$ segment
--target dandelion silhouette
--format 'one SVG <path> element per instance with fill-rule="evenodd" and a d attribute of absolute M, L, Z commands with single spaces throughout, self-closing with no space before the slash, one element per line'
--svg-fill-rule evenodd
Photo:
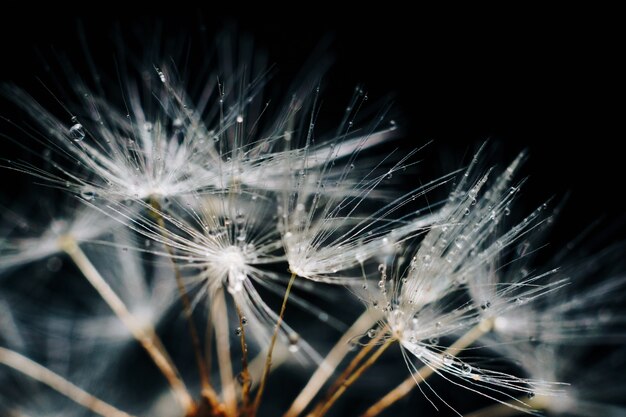
<path fill-rule="evenodd" d="M 317 127 L 324 114 L 320 77 L 307 77 L 278 100 L 268 100 L 269 72 L 252 56 L 243 57 L 248 45 L 223 36 L 217 39 L 222 52 L 207 70 L 201 91 L 190 91 L 179 66 L 163 57 L 139 66 L 139 77 L 131 69 L 112 84 L 71 75 L 72 93 L 62 93 L 45 86 L 57 109 L 18 86 L 3 86 L 4 94 L 32 118 L 28 125 L 10 122 L 28 140 L 43 146 L 47 151 L 29 150 L 41 164 L 26 160 L 3 160 L 4 168 L 28 175 L 52 188 L 50 202 L 61 212 L 41 228 L 21 228 L 40 219 L 30 216 L 16 222 L 12 206 L 4 209 L 6 223 L 0 244 L 0 355 L 2 412 L 8 415 L 99 415 L 107 417 L 138 415 L 205 417 L 273 415 L 321 417 L 333 412 L 349 391 L 367 383 L 367 372 L 392 350 L 399 351 L 405 377 L 354 407 L 351 415 L 378 416 L 414 390 L 426 399 L 420 414 L 448 411 L 456 415 L 499 416 L 542 412 L 586 416 L 626 414 L 614 397 L 600 395 L 579 374 L 565 371 L 577 355 L 591 354 L 607 335 L 622 336 L 623 318 L 611 304 L 623 290 L 625 280 L 619 273 L 606 275 L 603 266 L 616 260 L 619 247 L 588 258 L 595 268 L 568 269 L 574 262 L 562 257 L 557 265 L 535 263 L 558 209 L 550 201 L 525 214 L 515 206 L 525 181 L 517 176 L 527 156 L 524 152 L 503 168 L 478 149 L 468 166 L 408 189 L 393 181 L 409 177 L 423 150 L 393 151 L 394 140 L 402 135 L 386 106 L 369 116 L 367 91 L 358 87 L 332 134 Z M 285 409 L 277 410 L 270 394 L 275 371 L 311 375 Z M 322 297 L 337 293 L 358 318 L 348 325 L 326 308 Z M 454 398 L 471 393 L 481 395 L 485 409 L 462 408 Z M 343 332 L 331 347 L 309 330 L 320 327 Z M 139 346 L 148 356 L 147 371 L 131 365 Z M 30 270 L 41 270 L 36 282 L 27 282 Z M 29 305 L 49 301 L 50 311 Z M 122 89 L 117 101 L 108 91 Z M 67 351 L 59 361 L 59 346 Z"/>

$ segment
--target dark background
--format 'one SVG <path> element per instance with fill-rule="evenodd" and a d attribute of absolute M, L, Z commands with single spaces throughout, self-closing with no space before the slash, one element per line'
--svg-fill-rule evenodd
<path fill-rule="evenodd" d="M 234 26 L 238 32 L 250 34 L 279 70 L 275 77 L 289 83 L 315 49 L 329 39 L 328 54 L 334 62 L 324 81 L 325 106 L 345 106 L 355 85 L 363 85 L 371 98 L 380 101 L 392 99 L 406 148 L 434 141 L 425 155 L 439 175 L 460 165 L 477 145 L 489 138 L 502 165 L 522 149 L 528 149 L 531 155 L 523 174 L 531 176 L 524 192 L 533 203 L 571 191 L 561 223 L 567 225 L 564 232 L 580 230 L 601 216 L 615 220 L 624 212 L 619 201 L 624 190 L 621 145 L 624 140 L 622 72 L 618 28 L 609 11 L 563 9 L 545 10 L 408 10 L 395 7 L 351 10 L 343 13 L 329 8 L 268 10 L 243 7 L 231 10 L 143 7 L 99 7 L 93 9 L 36 7 L 2 14 L 0 31 L 1 81 L 41 90 L 37 77 L 45 78 L 45 65 L 57 54 L 67 54 L 74 63 L 84 62 L 84 52 L 78 39 L 79 25 L 83 26 L 92 54 L 114 59 L 113 32 L 135 32 L 149 40 L 157 30 L 162 38 L 190 36 L 208 39 L 228 26 Z M 0 112 L 6 117 L 16 116 L 11 104 L 3 100 Z M 6 146 L 3 157 L 11 158 L 13 149 Z"/>
<path fill-rule="evenodd" d="M 234 25 L 238 31 L 252 35 L 278 69 L 276 77 L 287 85 L 316 47 L 329 38 L 328 54 L 333 57 L 333 65 L 325 78 L 324 96 L 329 107 L 341 112 L 356 84 L 364 86 L 373 102 L 391 100 L 404 134 L 399 146 L 409 149 L 433 140 L 425 154 L 427 167 L 437 171 L 427 179 L 461 166 L 481 142 L 490 139 L 497 164 L 503 165 L 525 148 L 531 156 L 522 173 L 530 176 L 522 194 L 521 205 L 529 210 L 548 198 L 569 196 L 549 242 L 559 248 L 598 219 L 602 220 L 591 236 L 607 244 L 624 238 L 623 181 L 623 68 L 617 64 L 623 52 L 610 11 L 604 14 L 582 10 L 518 10 L 491 15 L 495 10 L 458 10 L 454 12 L 364 9 L 342 14 L 330 9 L 295 4 L 274 14 L 251 10 L 222 11 L 211 8 L 188 11 L 180 7 L 118 8 L 99 5 L 89 9 L 35 9 L 3 14 L 0 27 L 1 81 L 41 90 L 37 77 L 47 77 L 46 63 L 58 53 L 74 57 L 80 66 L 83 50 L 78 39 L 79 25 L 84 28 L 92 54 L 114 59 L 113 33 L 139 31 L 148 40 L 158 27 L 163 38 L 190 35 L 209 39 L 228 25 Z M 6 171 L 0 174 L 3 198 L 10 200 L 29 179 Z M 0 115 L 20 123 L 23 117 L 7 100 L 1 100 Z M 1 158 L 19 158 L 20 152 L 2 138 Z M 416 398 L 417 403 L 403 403 L 404 411 L 423 404 Z M 367 384 L 376 385 L 376 374 L 366 377 Z"/>

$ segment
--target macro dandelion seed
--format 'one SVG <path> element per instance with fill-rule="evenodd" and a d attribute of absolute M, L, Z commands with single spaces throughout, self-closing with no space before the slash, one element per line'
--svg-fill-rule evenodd
<path fill-rule="evenodd" d="M 534 414 L 590 416 L 625 414 L 618 374 L 623 336 L 623 244 L 600 244 L 601 249 L 576 263 L 569 249 L 551 252 L 548 235 L 566 204 L 552 206 L 561 197 L 548 194 L 538 203 L 524 200 L 532 182 L 524 177 L 532 152 L 521 152 L 507 163 L 490 155 L 491 143 L 480 146 L 466 166 L 430 173 L 433 145 L 426 139 L 409 143 L 390 103 L 376 104 L 374 94 L 359 84 L 343 101 L 325 88 L 326 59 L 320 58 L 287 88 L 274 79 L 276 72 L 251 40 L 229 33 L 216 37 L 214 47 L 186 44 L 167 48 L 168 37 L 138 54 L 123 31 L 118 35 L 124 46 L 117 49 L 112 77 L 101 67 L 103 56 L 86 48 L 84 63 L 58 58 L 67 80 L 41 81 L 39 90 L 7 83 L 1 89 L 20 119 L 3 118 L 3 141 L 23 154 L 2 156 L 3 171 L 37 183 L 19 193 L 26 202 L 3 203 L 0 230 L 0 414 L 12 416 L 57 415 L 229 417 L 296 416 L 469 415 L 476 417 Z M 598 381 L 606 375 L 616 390 L 604 396 Z"/>

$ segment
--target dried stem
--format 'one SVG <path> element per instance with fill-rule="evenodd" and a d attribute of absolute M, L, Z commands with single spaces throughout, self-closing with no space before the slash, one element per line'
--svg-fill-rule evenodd
<path fill-rule="evenodd" d="M 254 417 L 258 411 L 262 398 L 267 380 L 272 364 L 272 354 L 283 319 L 289 295 L 297 274 L 292 273 L 283 300 L 281 308 L 270 343 L 261 380 L 250 415 Z"/>
<path fill-rule="evenodd" d="M 333 383 L 328 389 L 322 399 L 318 401 L 312 412 L 308 415 L 314 416 L 318 414 L 325 404 L 334 394 L 343 381 L 347 380 L 351 374 L 359 365 L 372 349 L 377 346 L 379 341 L 387 334 L 382 330 L 377 333 L 375 338 L 371 340 L 365 345 L 361 349 L 339 376 L 335 379 Z"/>
<path fill-rule="evenodd" d="M 204 349 L 204 355 L 207 373 L 207 376 L 211 374 L 212 365 L 213 333 L 213 320 L 212 313 L 211 309 L 208 309 L 207 319 L 205 331 L 205 336 L 204 340 L 205 344 Z"/>
<path fill-rule="evenodd" d="M 214 299 L 212 315 L 215 332 L 217 358 L 219 365 L 219 371 L 226 412 L 227 416 L 235 417 L 237 413 L 237 406 L 236 391 L 234 383 L 231 357 L 230 350 L 230 333 L 226 301 L 223 288 L 219 288 Z"/>
<path fill-rule="evenodd" d="M 251 381 L 248 366 L 248 350 L 246 341 L 244 316 L 237 305 L 237 313 L 239 318 L 240 338 L 240 342 L 242 353 L 242 370 L 240 374 L 240 382 L 242 386 L 242 409 L 246 412 L 249 408 Z"/>
<path fill-rule="evenodd" d="M 374 324 L 375 320 L 374 314 L 368 310 L 363 313 L 343 335 L 331 350 L 306 384 L 283 417 L 297 417 L 308 405 L 326 382 L 334 372 L 339 364 L 349 352 L 351 348 L 350 341 L 355 337 L 362 334 Z"/>
<path fill-rule="evenodd" d="M 430 366 L 424 366 L 409 377 L 395 388 L 388 393 L 363 413 L 361 417 L 372 417 L 376 416 L 412 391 L 418 384 L 422 382 L 435 372 L 435 368 Z M 467 347 L 491 330 L 493 324 L 491 319 L 479 323 L 462 336 L 445 351 L 444 355 L 456 356 L 461 350 Z"/>
<path fill-rule="evenodd" d="M 154 329 L 148 324 L 140 322 L 127 308 L 123 302 L 93 265 L 72 236 L 67 235 L 59 239 L 59 245 L 66 252 L 86 278 L 116 315 L 124 324 L 135 338 L 149 354 L 155 364 L 168 381 L 176 397 L 185 411 L 189 414 L 195 409 L 195 404 L 176 368 L 173 362 L 167 353 Z"/>
<path fill-rule="evenodd" d="M 183 279 L 177 264 L 174 260 L 174 254 L 172 249 L 169 245 L 164 244 L 172 262 L 174 270 L 176 282 L 182 304 L 185 317 L 188 324 L 189 331 L 196 360 L 200 375 L 203 391 L 213 391 L 209 381 L 209 375 L 206 363 L 202 354 L 200 339 L 195 325 L 193 319 L 193 315 L 192 304 L 184 284 Z M 162 213 L 160 204 L 157 198 L 153 197 L 150 202 L 153 209 L 152 213 L 158 224 L 162 234 L 165 238 L 166 226 Z M 217 397 L 216 393 L 213 397 Z"/>
<path fill-rule="evenodd" d="M 323 417 L 334 404 L 353 383 L 368 369 L 378 360 L 378 358 L 397 340 L 393 338 L 389 338 L 363 364 L 351 375 L 348 379 L 344 380 L 329 400 L 323 404 L 322 408 L 316 416 L 317 417 Z"/>
<path fill-rule="evenodd" d="M 105 417 L 133 417 L 129 414 L 120 410 L 80 388 L 61 376 L 41 365 L 14 351 L 0 347 L 0 363 L 5 365 L 35 380 L 44 384 L 78 404 L 99 415 Z"/>

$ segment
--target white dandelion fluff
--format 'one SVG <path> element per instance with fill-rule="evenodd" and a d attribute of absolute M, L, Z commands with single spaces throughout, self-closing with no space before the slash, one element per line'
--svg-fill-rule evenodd
<path fill-rule="evenodd" d="M 277 415 L 310 366 L 316 369 L 283 416 L 324 417 L 354 384 L 373 366 L 396 343 L 400 369 L 409 368 L 410 376 L 361 414 L 375 417 L 417 387 L 435 409 L 440 402 L 460 416 L 468 394 L 495 405 L 471 416 L 541 411 L 579 416 L 624 414 L 616 395 L 603 395 L 594 385 L 601 374 L 617 379 L 607 366 L 586 367 L 603 342 L 620 343 L 625 335 L 618 297 L 625 285 L 621 270 L 594 284 L 594 265 L 618 264 L 623 245 L 569 267 L 557 256 L 555 266 L 536 257 L 553 215 L 544 203 L 522 216 L 511 214 L 525 180 L 515 179 L 527 153 L 521 152 L 508 166 L 481 171 L 482 147 L 467 168 L 424 182 L 415 171 L 419 149 L 407 150 L 393 141 L 400 133 L 387 105 L 370 113 L 367 92 L 358 86 L 332 129 L 328 129 L 319 72 L 311 73 L 280 97 L 270 86 L 271 71 L 249 42 L 220 38 L 216 61 L 197 69 L 199 88 L 193 88 L 190 73 L 173 58 L 131 56 L 116 63 L 117 79 L 113 89 L 96 73 L 93 81 L 63 62 L 71 92 L 45 86 L 55 106 L 13 85 L 2 89 L 35 122 L 33 126 L 8 121 L 33 147 L 12 139 L 34 158 L 4 160 L 3 167 L 29 175 L 71 198 L 36 196 L 61 208 L 44 223 L 39 216 L 3 208 L 0 245 L 0 412 L 10 415 L 82 415 L 86 412 L 107 417 L 138 415 L 205 417 Z M 294 380 L 281 385 L 270 372 L 286 362 L 282 374 Z M 442 201 L 433 196 L 450 183 L 452 191 Z M 446 393 L 436 387 L 440 381 L 458 390 Z M 337 330 L 340 334 L 336 346 L 326 349 Z M 29 272 L 44 270 L 46 279 Z M 349 328 L 342 323 L 359 316 Z"/>
<path fill-rule="evenodd" d="M 115 229 L 116 222 L 103 216 L 98 211 L 83 205 L 78 201 L 70 199 L 75 208 L 64 210 L 66 215 L 53 216 L 45 226 L 41 227 L 31 220 L 23 220 L 23 224 L 26 225 L 27 230 L 22 230 L 18 227 L 11 231 L 0 244 L 0 272 L 11 268 L 45 259 L 63 253 L 63 248 L 60 242 L 61 238 L 69 236 L 77 242 L 82 243 L 94 241 Z M 58 269 L 55 261 L 48 266 L 54 270 Z"/>

